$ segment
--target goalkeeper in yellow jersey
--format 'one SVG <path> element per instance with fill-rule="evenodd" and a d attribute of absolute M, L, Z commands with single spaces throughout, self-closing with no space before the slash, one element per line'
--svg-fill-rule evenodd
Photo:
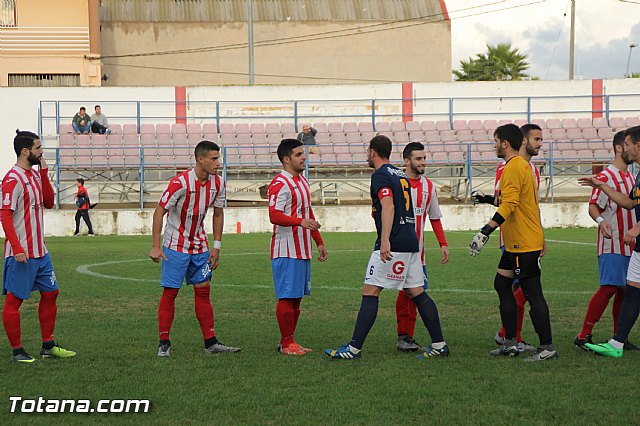
<path fill-rule="evenodd" d="M 537 182 L 528 162 L 518 154 L 523 141 L 523 134 L 516 125 L 508 124 L 497 128 L 494 134 L 496 155 L 507 163 L 500 180 L 498 199 L 498 210 L 492 218 L 473 239 L 469 247 L 470 256 L 478 255 L 494 230 L 500 226 L 504 240 L 505 250 L 500 260 L 494 282 L 494 287 L 500 299 L 499 307 L 502 323 L 506 331 L 506 342 L 490 354 L 494 356 L 515 356 L 519 354 L 516 338 L 517 318 L 517 305 L 512 289 L 513 279 L 518 278 L 522 290 L 531 307 L 530 314 L 535 329 L 540 339 L 540 344 L 534 355 L 527 357 L 525 361 L 541 361 L 557 358 L 558 354 L 552 343 L 552 336 L 548 306 L 543 294 L 541 283 L 540 255 L 544 245 L 544 237 L 540 219 Z"/>

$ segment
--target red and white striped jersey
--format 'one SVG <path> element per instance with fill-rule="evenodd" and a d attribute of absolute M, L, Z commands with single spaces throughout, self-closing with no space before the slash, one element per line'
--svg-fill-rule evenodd
<path fill-rule="evenodd" d="M 204 221 L 209 207 L 224 208 L 226 196 L 226 187 L 219 175 L 210 175 L 206 183 L 202 184 L 198 179 L 193 168 L 178 175 L 171 180 L 167 188 L 162 195 L 159 204 L 168 211 L 167 221 L 164 233 L 163 245 L 168 248 L 182 253 L 197 254 L 205 252 L 209 249 L 207 236 L 204 225 Z"/>
<path fill-rule="evenodd" d="M 507 163 L 503 160 L 500 164 L 496 170 L 496 176 L 494 186 L 494 197 L 498 196 L 500 188 L 500 180 L 504 169 L 506 164 Z M 541 179 L 539 170 L 530 160 L 529 164 L 532 170 L 536 177 L 537 185 L 539 191 L 540 187 Z M 504 244 L 501 228 L 500 230 L 500 235 L 499 242 L 501 248 Z"/>
<path fill-rule="evenodd" d="M 411 186 L 411 196 L 413 203 L 416 233 L 418 237 L 419 247 L 421 254 L 422 264 L 425 265 L 424 240 L 424 227 L 427 220 L 441 219 L 442 217 L 437 197 L 435 185 L 430 180 L 423 176 L 418 179 L 409 179 Z"/>
<path fill-rule="evenodd" d="M 276 210 L 287 216 L 304 219 L 312 218 L 310 186 L 306 178 L 301 175 L 295 177 L 283 169 L 272 181 L 268 189 L 269 205 L 269 211 Z M 313 254 L 311 240 L 312 242 L 311 231 L 300 226 L 286 226 L 274 225 L 270 248 L 271 259 L 285 257 L 299 259 L 311 259 Z"/>
<path fill-rule="evenodd" d="M 605 238 L 600 229 L 598 230 L 597 254 L 600 255 L 604 253 L 622 254 L 630 257 L 634 246 L 624 245 L 624 234 L 636 224 L 636 219 L 632 210 L 627 210 L 619 206 L 608 197 L 602 190 L 593 188 L 589 204 L 595 204 L 602 210 L 601 214 L 602 218 L 609 222 L 612 227 L 612 239 Z M 622 172 L 614 166 L 610 165 L 595 177 L 604 182 L 609 186 L 617 191 L 625 194 L 629 194 L 634 186 L 634 178 L 630 172 Z"/>
<path fill-rule="evenodd" d="M 33 169 L 27 170 L 15 164 L 5 176 L 2 182 L 2 210 L 8 209 L 12 211 L 13 225 L 22 246 L 29 258 L 38 258 L 47 254 L 44 236 L 44 209 L 42 181 L 39 172 Z M 5 238 L 4 253 L 5 258 L 14 256 L 14 251 L 9 241 Z"/>

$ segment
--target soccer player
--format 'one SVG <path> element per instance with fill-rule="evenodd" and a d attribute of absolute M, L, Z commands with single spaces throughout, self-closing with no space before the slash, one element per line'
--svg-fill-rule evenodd
<path fill-rule="evenodd" d="M 54 207 L 54 192 L 48 177 L 48 170 L 39 136 L 29 131 L 18 131 L 13 143 L 17 158 L 17 162 L 5 176 L 2 182 L 2 226 L 5 233 L 3 286 L 2 293 L 6 296 L 2 314 L 2 318 L 8 339 L 13 349 L 12 360 L 21 363 L 32 363 L 36 360 L 26 352 L 21 341 L 20 308 L 24 300 L 28 300 L 32 291 L 40 291 L 38 311 L 42 340 L 42 347 L 40 353 L 41 357 L 67 358 L 75 356 L 75 352 L 60 347 L 54 340 L 54 332 L 57 310 L 56 300 L 59 292 L 58 285 L 52 263 L 45 245 L 43 209 Z M 33 170 L 35 165 L 39 166 L 39 171 Z"/>
<path fill-rule="evenodd" d="M 523 143 L 519 151 L 519 155 L 529 162 L 530 166 L 536 177 L 538 192 L 541 180 L 539 170 L 531 161 L 533 156 L 538 156 L 543 140 L 542 130 L 537 124 L 525 124 L 520 128 L 524 137 Z M 535 347 L 524 340 L 522 336 L 522 330 L 526 301 L 524 294 L 518 284 L 518 280 L 514 280 L 513 290 L 517 308 L 517 320 L 516 339 L 520 352 L 531 350 L 535 350 Z M 498 195 L 500 187 L 500 181 L 506 162 L 503 160 L 497 168 L 493 196 L 486 196 L 475 191 L 471 194 L 472 204 L 485 203 L 497 206 Z M 501 327 L 494 339 L 498 345 L 503 345 L 505 341 L 506 332 L 504 327 Z M 505 251 L 502 232 L 500 229 L 500 248 L 503 253 Z M 546 244 L 544 244 L 540 257 L 544 256 L 546 252 Z"/>
<path fill-rule="evenodd" d="M 505 160 L 506 164 L 500 182 L 500 189 L 498 197 L 499 208 L 492 218 L 473 239 L 469 247 L 470 255 L 477 256 L 495 229 L 501 226 L 504 239 L 505 251 L 500 260 L 494 282 L 494 286 L 500 299 L 500 311 L 503 325 L 506 330 L 506 342 L 490 354 L 496 356 L 516 356 L 520 353 L 516 339 L 517 317 L 517 307 L 512 287 L 516 277 L 524 294 L 531 307 L 530 313 L 534 327 L 540 339 L 540 344 L 534 355 L 527 357 L 525 361 L 539 361 L 557 358 L 558 354 L 552 343 L 552 337 L 548 306 L 543 294 L 540 279 L 541 273 L 539 259 L 544 247 L 544 238 L 540 217 L 536 179 L 527 161 L 518 154 L 523 142 L 523 132 L 512 123 L 497 128 L 494 134 L 496 155 Z"/>
<path fill-rule="evenodd" d="M 609 199 L 620 207 L 630 210 L 634 210 L 636 223 L 624 236 L 623 240 L 626 245 L 635 244 L 628 266 L 624 296 L 617 323 L 617 330 L 612 339 L 605 343 L 600 344 L 584 343 L 587 348 L 599 354 L 612 357 L 622 357 L 625 345 L 629 334 L 638 317 L 640 310 L 640 172 L 635 179 L 635 183 L 628 196 L 619 192 L 603 181 L 593 177 L 579 179 L 579 184 L 601 190 Z M 640 162 L 640 126 L 635 126 L 625 130 L 624 150 L 631 161 Z"/>
<path fill-rule="evenodd" d="M 373 207 L 373 216 L 377 231 L 377 239 L 366 272 L 362 294 L 362 299 L 351 341 L 337 349 L 325 349 L 325 355 L 337 359 L 349 359 L 360 358 L 364 342 L 376 319 L 380 294 L 383 289 L 404 290 L 410 295 L 432 339 L 432 343 L 418 358 L 447 357 L 450 352 L 443 336 L 436 304 L 424 290 L 424 278 L 410 192 L 411 185 L 405 173 L 389 163 L 392 146 L 391 141 L 386 136 L 378 135 L 371 139 L 367 153 L 367 159 L 369 166 L 375 169 L 371 179 L 371 195 Z"/>
<path fill-rule="evenodd" d="M 435 235 L 440 246 L 441 263 L 446 264 L 449 259 L 449 249 L 441 222 L 442 214 L 439 207 L 435 185 L 424 175 L 426 164 L 424 145 L 417 142 L 411 142 L 403 149 L 403 158 L 406 174 L 411 186 L 411 196 L 415 220 L 415 231 L 418 238 L 420 255 L 424 277 L 424 289 L 428 289 L 428 276 L 425 263 L 424 238 L 424 227 L 428 217 Z M 416 306 L 406 292 L 399 290 L 396 302 L 397 334 L 398 332 L 397 349 L 401 351 L 414 352 L 422 347 L 413 339 L 416 320 Z"/>
<path fill-rule="evenodd" d="M 149 256 L 157 264 L 162 258 L 162 269 L 161 284 L 163 291 L 158 308 L 159 348 L 158 357 L 169 357 L 171 348 L 170 333 L 175 311 L 175 300 L 184 281 L 188 285 L 193 285 L 195 311 L 204 339 L 205 353 L 239 352 L 240 348 L 227 346 L 217 339 L 214 329 L 214 316 L 210 296 L 210 283 L 212 271 L 218 267 L 224 219 L 224 207 L 226 195 L 225 184 L 217 174 L 220 163 L 220 148 L 216 143 L 204 140 L 197 144 L 194 151 L 196 165 L 191 169 L 181 173 L 172 179 L 162 195 L 154 213 L 152 229 L 152 247 Z M 210 251 L 204 223 L 210 205 L 213 206 L 213 228 L 214 242 Z M 160 241 L 164 216 L 168 213 L 162 248 Z"/>
<path fill-rule="evenodd" d="M 601 189 L 593 188 L 589 203 L 589 215 L 598 225 L 598 239 L 597 246 L 598 266 L 600 278 L 600 286 L 590 300 L 582 328 L 574 340 L 574 345 L 586 351 L 590 351 L 584 344 L 592 342 L 592 332 L 595 325 L 601 318 L 612 297 L 614 298 L 612 311 L 614 335 L 616 333 L 619 314 L 624 296 L 624 289 L 629 262 L 633 247 L 624 244 L 624 236 L 636 223 L 635 218 L 631 212 L 619 206 L 606 195 Z M 613 141 L 615 156 L 613 163 L 595 177 L 618 192 L 627 196 L 635 184 L 632 174 L 628 170 L 628 165 L 633 163 L 624 149 L 624 130 L 615 134 Z"/>
<path fill-rule="evenodd" d="M 327 258 L 327 252 L 319 230 L 321 225 L 315 219 L 311 206 L 311 194 L 308 181 L 302 174 L 305 168 L 305 156 L 303 143 L 296 139 L 283 139 L 278 147 L 277 154 L 283 166 L 283 170 L 273 179 L 268 188 L 269 210 L 270 221 L 274 226 L 271 242 L 271 251 L 272 271 L 277 302 L 276 315 L 281 334 L 278 351 L 284 355 L 301 356 L 313 351 L 298 344 L 294 337 L 300 314 L 300 305 L 303 297 L 310 294 L 312 246 L 311 239 L 315 241 L 319 254 L 319 261 L 324 262 Z"/>

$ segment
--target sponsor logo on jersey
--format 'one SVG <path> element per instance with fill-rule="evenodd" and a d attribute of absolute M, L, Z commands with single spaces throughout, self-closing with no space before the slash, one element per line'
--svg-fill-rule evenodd
<path fill-rule="evenodd" d="M 7 206 L 11 204 L 11 195 L 8 193 L 6 193 L 3 201 L 3 205 Z"/>
<path fill-rule="evenodd" d="M 161 200 L 163 204 L 167 202 L 169 197 L 169 193 L 167 192 L 165 192 L 162 196 Z"/>

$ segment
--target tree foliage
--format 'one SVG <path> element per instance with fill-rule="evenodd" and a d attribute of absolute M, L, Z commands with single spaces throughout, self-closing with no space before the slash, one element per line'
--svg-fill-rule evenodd
<path fill-rule="evenodd" d="M 477 54 L 475 58 L 469 58 L 469 61 L 460 60 L 460 70 L 453 71 L 456 80 L 461 81 L 499 81 L 520 80 L 531 77 L 524 72 L 530 67 L 525 54 L 521 54 L 517 48 L 512 48 L 510 42 L 493 46 L 487 44 L 487 52 Z"/>

